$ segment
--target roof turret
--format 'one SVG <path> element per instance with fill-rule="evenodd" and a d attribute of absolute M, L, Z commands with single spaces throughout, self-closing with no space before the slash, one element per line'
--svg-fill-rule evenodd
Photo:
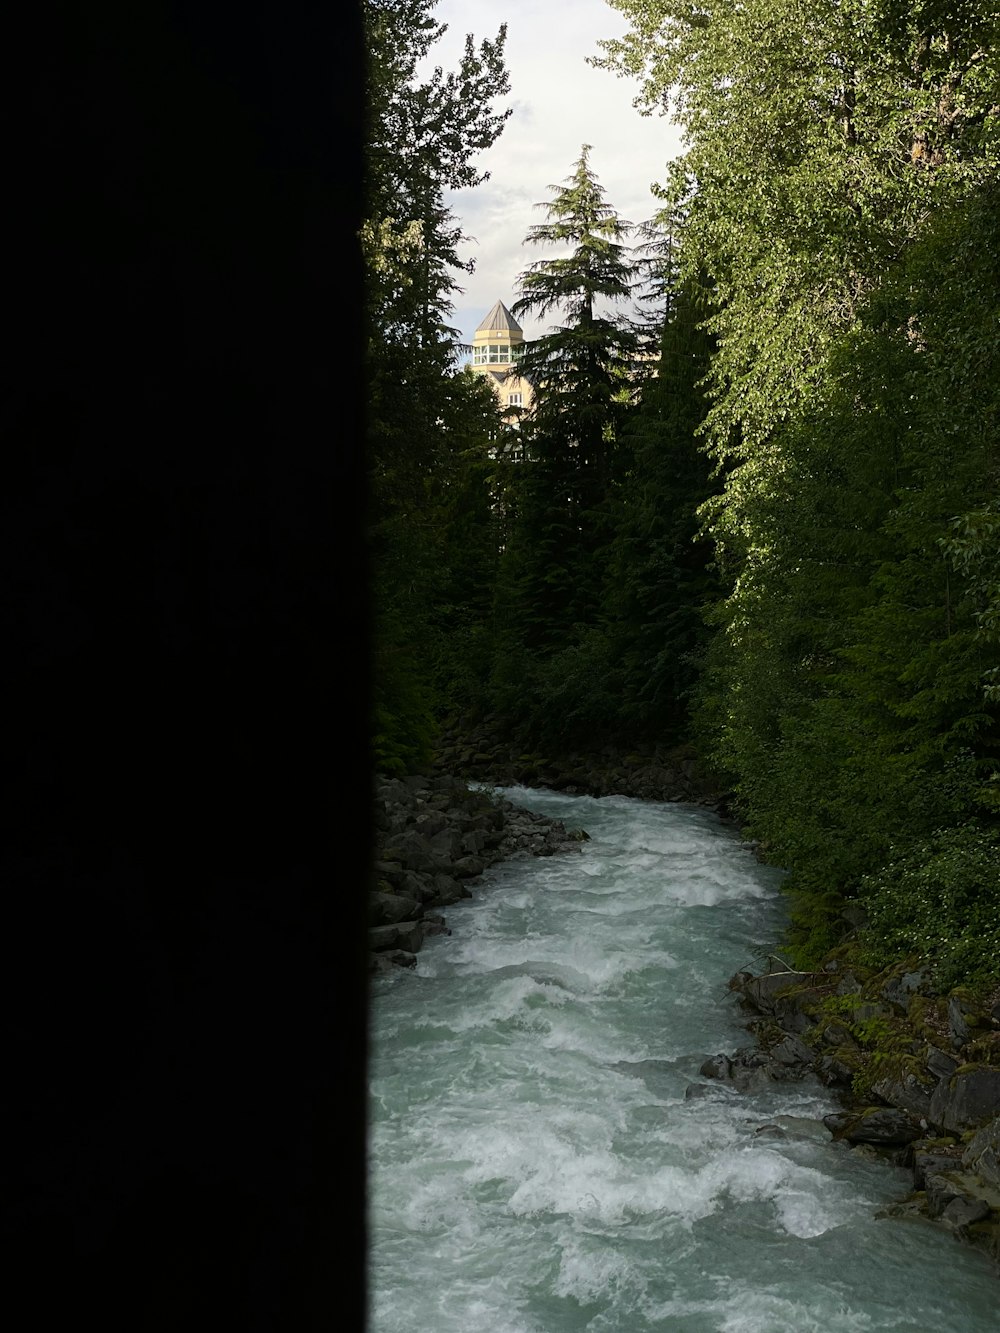
<path fill-rule="evenodd" d="M 514 317 L 504 304 L 498 300 L 480 323 L 476 331 L 478 333 L 502 333 L 523 335 L 523 331 Z"/>

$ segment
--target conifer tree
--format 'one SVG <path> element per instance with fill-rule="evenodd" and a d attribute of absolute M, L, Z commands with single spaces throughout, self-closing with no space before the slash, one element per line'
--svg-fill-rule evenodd
<path fill-rule="evenodd" d="M 496 140 L 510 112 L 496 109 L 496 100 L 509 90 L 503 55 L 506 29 L 477 45 L 469 36 L 457 70 L 420 77 L 420 66 L 446 29 L 431 17 L 437 0 L 363 0 L 368 53 L 367 214 L 361 237 L 367 272 L 367 365 L 370 558 L 373 572 L 375 737 L 376 762 L 384 767 L 408 768 L 426 761 L 430 751 L 442 686 L 452 675 L 456 656 L 444 641 L 450 617 L 441 611 L 453 596 L 443 558 L 456 554 L 447 534 L 460 509 L 455 496 L 486 482 L 476 457 L 485 456 L 493 426 L 482 424 L 494 407 L 472 386 L 462 383 L 455 366 L 455 332 L 447 325 L 457 284 L 454 274 L 471 266 L 458 253 L 464 235 L 444 201 L 447 189 L 471 188 L 486 178 L 475 166 L 476 155 Z"/>
<path fill-rule="evenodd" d="M 605 609 L 608 636 L 620 673 L 622 727 L 630 733 L 676 740 L 686 736 L 688 713 L 707 633 L 703 612 L 716 591 L 712 562 L 713 547 L 701 531 L 699 509 L 718 486 L 698 432 L 709 408 L 702 385 L 709 371 L 713 340 L 704 325 L 711 312 L 711 294 L 703 280 L 687 279 L 666 290 L 667 308 L 661 320 L 657 374 L 644 382 L 641 401 L 628 424 L 625 438 L 630 460 L 615 498 L 615 531 Z M 662 256 L 673 271 L 677 241 Z"/>
<path fill-rule="evenodd" d="M 559 247 L 564 253 L 532 263 L 521 275 L 514 314 L 560 315 L 560 323 L 525 348 L 518 370 L 534 384 L 534 411 L 524 430 L 524 462 L 518 471 L 516 507 L 518 518 L 506 559 L 508 622 L 527 649 L 544 655 L 565 647 L 580 627 L 595 623 L 602 575 L 599 553 L 608 540 L 606 503 L 611 483 L 614 455 L 629 397 L 628 376 L 636 341 L 624 318 L 608 314 L 607 305 L 625 300 L 631 293 L 632 267 L 626 244 L 631 228 L 607 202 L 589 161 L 590 145 L 584 145 L 571 175 L 543 207 L 549 220 L 531 228 L 525 242 Z"/>

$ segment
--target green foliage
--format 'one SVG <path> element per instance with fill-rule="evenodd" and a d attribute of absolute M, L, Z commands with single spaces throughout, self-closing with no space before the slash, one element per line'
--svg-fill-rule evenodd
<path fill-rule="evenodd" d="M 936 985 L 945 991 L 965 981 L 974 984 L 996 978 L 1000 972 L 1000 835 L 971 823 L 938 830 L 926 841 L 897 852 L 880 871 L 860 878 L 859 895 L 869 915 L 862 956 L 874 967 L 885 966 L 904 953 L 912 953 L 931 966 Z"/>
<path fill-rule="evenodd" d="M 699 429 L 723 484 L 701 504 L 702 532 L 712 537 L 721 593 L 706 615 L 711 633 L 693 709 L 699 746 L 732 781 L 748 831 L 788 871 L 795 960 L 813 962 L 844 933 L 843 903 L 874 875 L 885 887 L 878 925 L 888 950 L 914 942 L 904 897 L 887 886 L 914 882 L 909 856 L 928 855 L 946 883 L 965 886 L 967 912 L 995 911 L 993 892 L 972 870 L 997 823 L 1000 558 L 997 541 L 1000 254 L 998 17 L 995 7 L 849 3 L 833 6 L 817 0 L 709 0 L 696 10 L 678 0 L 613 0 L 631 23 L 627 36 L 605 43 L 605 65 L 642 80 L 642 99 L 651 111 L 668 105 L 688 138 L 665 194 L 684 217 L 681 273 L 702 274 L 714 297 L 707 327 L 715 340 L 704 384 L 711 404 Z M 951 922 L 932 939 L 942 974 L 988 965 L 977 944 L 957 953 Z"/>
<path fill-rule="evenodd" d="M 627 371 L 636 340 L 624 322 L 598 313 L 598 303 L 619 301 L 629 294 L 632 268 L 623 243 L 631 226 L 617 218 L 589 164 L 589 148 L 585 145 L 572 175 L 545 206 L 549 221 L 531 229 L 528 241 L 558 246 L 565 253 L 532 264 L 520 277 L 521 296 L 513 311 L 561 312 L 562 324 L 527 347 L 518 368 L 535 387 L 535 408 L 521 430 L 522 458 L 506 475 L 504 551 L 498 574 L 491 705 L 527 737 L 556 741 L 611 727 L 618 713 L 613 668 L 601 628 L 607 544 L 612 537 L 609 504 L 622 422 L 628 410 Z"/>
<path fill-rule="evenodd" d="M 505 30 L 478 45 L 468 36 L 459 68 L 420 79 L 416 70 L 445 30 L 430 17 L 436 0 L 363 0 L 368 45 L 367 216 L 360 239 L 367 267 L 369 530 L 375 648 L 374 679 L 376 763 L 395 772 L 424 763 L 430 751 L 437 716 L 476 693 L 487 670 L 486 628 L 497 541 L 491 519 L 490 451 L 501 425 L 489 387 L 454 370 L 454 332 L 446 325 L 456 287 L 455 272 L 470 267 L 458 254 L 463 235 L 444 203 L 445 190 L 472 188 L 484 178 L 474 165 L 475 155 L 495 141 L 510 111 L 495 110 L 495 99 L 509 91 L 503 60 Z"/>
<path fill-rule="evenodd" d="M 707 635 L 703 606 L 716 590 L 710 542 L 700 540 L 698 509 L 717 488 L 697 435 L 708 407 L 700 385 L 709 368 L 713 340 L 704 330 L 706 294 L 700 283 L 686 281 L 666 290 L 667 308 L 661 326 L 656 374 L 643 384 L 640 401 L 622 433 L 626 456 L 612 500 L 616 536 L 609 547 L 605 605 L 606 632 L 620 666 L 621 724 L 625 730 L 674 738 L 686 734 L 688 709 L 701 668 Z"/>

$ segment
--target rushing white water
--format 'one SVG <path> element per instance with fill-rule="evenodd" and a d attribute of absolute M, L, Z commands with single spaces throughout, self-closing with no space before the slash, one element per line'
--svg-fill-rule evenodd
<path fill-rule="evenodd" d="M 515 802 L 589 831 L 580 854 L 510 860 L 488 872 L 473 898 L 447 911 L 452 935 L 430 938 L 413 970 L 373 983 L 370 1118 L 370 1327 L 373 1333 L 603 1333 L 852 1333 L 903 1329 L 929 1333 L 998 1333 L 1000 1284 L 992 1263 L 925 1222 L 875 1218 L 876 1210 L 906 1193 L 908 1174 L 833 1143 L 817 1119 L 836 1105 L 820 1084 L 775 1084 L 761 1095 L 742 1095 L 698 1076 L 704 1057 L 750 1042 L 725 982 L 741 966 L 755 967 L 782 929 L 778 872 L 760 866 L 732 830 L 701 809 L 615 797 L 597 799 L 517 788 L 503 792 Z"/>

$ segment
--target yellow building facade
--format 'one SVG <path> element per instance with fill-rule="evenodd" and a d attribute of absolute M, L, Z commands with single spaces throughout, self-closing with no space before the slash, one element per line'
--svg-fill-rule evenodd
<path fill-rule="evenodd" d="M 481 322 L 474 334 L 471 349 L 471 368 L 473 372 L 488 378 L 496 394 L 504 416 L 511 425 L 516 425 L 521 416 L 531 411 L 533 400 L 531 384 L 517 373 L 517 362 L 525 342 L 522 329 L 507 307 L 499 299 Z"/>

